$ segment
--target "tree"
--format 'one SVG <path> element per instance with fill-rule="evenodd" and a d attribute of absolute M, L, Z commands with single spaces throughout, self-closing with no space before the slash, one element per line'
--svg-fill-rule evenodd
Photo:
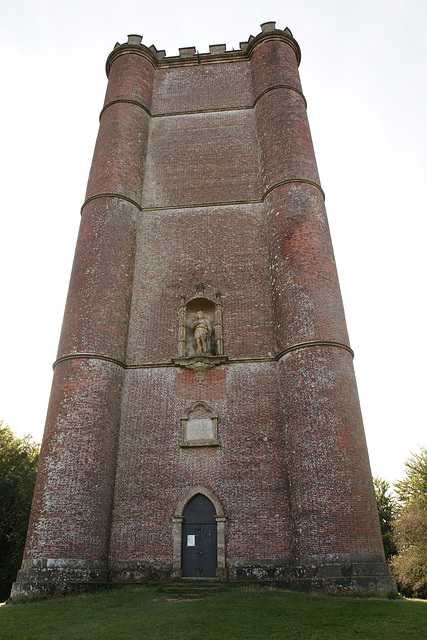
<path fill-rule="evenodd" d="M 393 540 L 393 525 L 395 517 L 396 507 L 395 501 L 391 493 L 390 485 L 386 480 L 374 476 L 373 481 L 380 523 L 384 549 L 385 555 L 387 562 L 390 562 L 392 556 L 396 554 L 396 547 Z"/>
<path fill-rule="evenodd" d="M 412 454 L 405 464 L 406 477 L 395 485 L 399 501 L 398 514 L 394 526 L 394 540 L 397 550 L 397 555 L 392 559 L 391 566 L 399 588 L 404 595 L 427 598 L 427 450 L 424 446 L 419 453 Z"/>
<path fill-rule="evenodd" d="M 11 586 L 20 567 L 30 512 L 37 470 L 39 455 L 39 445 L 33 442 L 31 436 L 26 436 L 21 439 L 15 437 L 11 428 L 0 421 L 0 601 L 4 601 L 9 595 Z"/>
<path fill-rule="evenodd" d="M 427 598 L 427 497 L 421 495 L 409 502 L 400 515 L 395 524 L 395 541 L 398 553 L 392 560 L 391 564 L 394 575 L 400 591 L 406 596 L 411 596 L 423 598 Z"/>
<path fill-rule="evenodd" d="M 399 501 L 402 505 L 406 505 L 411 501 L 419 497 L 423 497 L 427 496 L 427 447 L 422 447 L 419 453 L 412 454 L 410 458 L 405 462 L 406 476 L 404 479 L 396 483 L 395 486 Z"/>

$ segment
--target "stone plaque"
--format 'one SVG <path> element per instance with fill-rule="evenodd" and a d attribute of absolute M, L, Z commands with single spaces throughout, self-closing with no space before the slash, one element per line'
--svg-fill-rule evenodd
<path fill-rule="evenodd" d="M 185 447 L 212 446 L 219 446 L 217 424 L 218 414 L 203 401 L 199 401 L 192 404 L 184 413 L 181 418 L 182 426 L 182 438 L 180 446 Z"/>
<path fill-rule="evenodd" d="M 196 418 L 192 419 L 189 419 L 187 423 L 187 441 L 195 440 L 199 440 L 214 439 L 215 436 L 214 431 L 214 427 L 212 419 L 208 418 Z"/>

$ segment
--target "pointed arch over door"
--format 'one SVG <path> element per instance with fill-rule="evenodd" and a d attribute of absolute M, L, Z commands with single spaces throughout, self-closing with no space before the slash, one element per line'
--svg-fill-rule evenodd
<path fill-rule="evenodd" d="M 177 505 L 173 519 L 173 577 L 179 577 L 186 574 L 193 577 L 226 577 L 225 560 L 225 525 L 226 519 L 221 502 L 213 492 L 202 485 L 197 485 L 187 491 Z M 215 555 L 215 550 L 211 548 L 216 534 L 216 567 L 205 567 L 207 558 L 191 558 L 192 552 L 210 553 L 210 563 Z M 183 548 L 189 552 L 185 555 L 183 564 Z M 205 527 L 204 532 L 196 531 L 201 527 Z M 183 540 L 183 534 L 187 536 L 195 536 Z M 195 522 L 200 519 L 207 522 Z M 194 525 L 194 532 L 189 525 Z M 194 549 L 190 548 L 194 542 Z"/>

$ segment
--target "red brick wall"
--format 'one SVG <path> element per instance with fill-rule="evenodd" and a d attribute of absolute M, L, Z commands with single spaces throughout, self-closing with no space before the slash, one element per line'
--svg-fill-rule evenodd
<path fill-rule="evenodd" d="M 189 111 L 199 111 L 225 109 L 230 109 L 238 107 L 251 107 L 254 99 L 252 87 L 250 66 L 248 62 L 236 62 L 232 64 L 216 64 L 160 69 L 156 72 L 153 91 L 152 114 L 179 113 Z"/>
<path fill-rule="evenodd" d="M 227 553 L 232 558 L 270 558 L 290 555 L 290 536 L 289 506 L 283 461 L 284 435 L 277 399 L 279 394 L 276 366 L 273 362 L 218 368 L 207 374 L 204 385 L 197 385 L 193 372 L 173 369 L 145 369 L 127 372 L 124 399 L 117 471 L 113 530 L 111 549 L 113 561 L 171 560 L 171 521 L 178 501 L 191 486 L 201 484 L 212 490 L 221 501 L 227 516 Z M 181 414 L 198 398 L 203 399 L 219 413 L 218 427 L 220 448 L 179 448 L 181 437 Z"/>
<path fill-rule="evenodd" d="M 284 453 L 289 479 L 295 535 L 294 544 L 297 555 L 307 555 L 357 552 L 362 553 L 380 553 L 382 548 L 365 439 L 350 354 L 342 350 L 317 346 L 289 353 L 282 359 L 280 368 L 282 388 L 286 389 L 283 406 L 286 419 L 286 443 Z"/>
<path fill-rule="evenodd" d="M 177 356 L 178 328 L 178 309 L 181 294 L 190 300 L 195 294 L 197 285 L 202 282 L 206 285 L 206 295 L 213 299 L 217 290 L 223 294 L 224 314 L 224 339 L 226 355 L 235 358 L 265 357 L 275 352 L 271 301 L 268 253 L 260 205 L 240 205 L 236 206 L 209 207 L 143 212 L 139 218 L 136 260 L 127 356 L 129 363 L 163 362 Z"/>
<path fill-rule="evenodd" d="M 124 55 L 117 57 L 109 70 L 108 79 L 108 86 L 104 103 L 104 107 L 112 102 L 116 100 L 121 100 L 134 101 L 143 105 L 146 110 L 150 111 L 151 108 L 153 85 L 155 74 L 155 69 L 149 59 L 140 56 L 131 52 Z"/>
<path fill-rule="evenodd" d="M 275 317 L 275 327 L 279 350 L 307 341 L 319 340 L 334 341 L 348 345 L 348 337 L 328 225 L 324 209 L 323 199 L 317 188 L 309 184 L 291 183 L 280 186 L 270 193 L 266 200 L 266 213 L 268 218 Z"/>
<path fill-rule="evenodd" d="M 53 390 L 49 406 L 31 517 L 24 558 L 58 558 L 107 560 L 118 430 L 120 421 L 120 402 L 122 390 L 123 370 L 115 365 L 97 360 L 76 359 L 60 363 L 56 368 L 53 383 Z"/>
<path fill-rule="evenodd" d="M 101 354 L 121 360 L 125 358 L 134 267 L 135 245 L 135 207 L 126 201 L 115 198 L 100 198 L 91 201 L 83 210 L 79 234 L 58 352 L 58 358 L 74 353 L 90 353 Z"/>
<path fill-rule="evenodd" d="M 207 203 L 243 201 L 257 199 L 261 197 L 258 149 L 253 112 L 248 110 L 208 113 L 158 118 L 153 119 L 151 124 L 143 202 L 142 206 L 149 208 Z"/>

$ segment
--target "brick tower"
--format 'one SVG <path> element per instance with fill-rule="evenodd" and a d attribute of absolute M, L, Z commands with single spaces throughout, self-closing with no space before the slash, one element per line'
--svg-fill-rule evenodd
<path fill-rule="evenodd" d="M 133 34 L 124 45 L 117 44 L 107 60 L 108 85 L 86 196 L 62 330 L 23 565 L 13 589 L 13 596 L 66 590 L 78 582 L 122 583 L 183 577 L 216 577 L 231 580 L 276 580 L 287 585 L 332 591 L 385 592 L 394 588 L 384 557 L 347 331 L 326 216 L 298 72 L 300 50 L 289 29 L 279 30 L 271 21 L 234 52 L 216 44 L 200 55 L 192 46 L 169 58 Z"/>

